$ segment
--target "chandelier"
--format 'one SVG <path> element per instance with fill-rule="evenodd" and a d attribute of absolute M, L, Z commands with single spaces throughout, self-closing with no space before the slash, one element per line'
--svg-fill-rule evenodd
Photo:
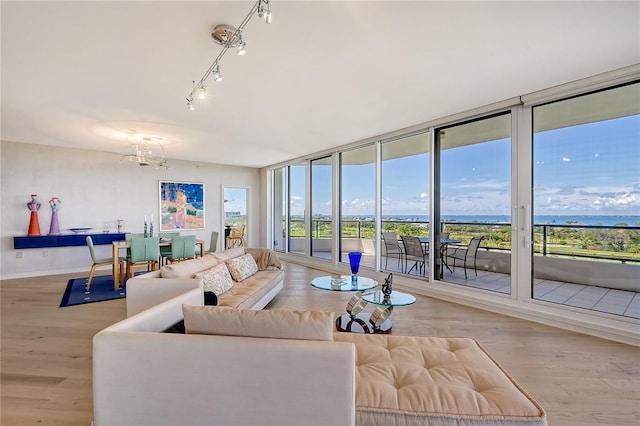
<path fill-rule="evenodd" d="M 151 166 L 157 169 L 160 167 L 168 168 L 168 166 L 163 145 L 164 138 L 153 136 L 140 135 L 133 133 L 125 139 L 130 143 L 134 153 L 123 155 L 121 160 L 137 163 L 140 167 Z M 156 152 L 160 151 L 160 155 L 153 154 L 152 147 L 157 148 Z"/>
<path fill-rule="evenodd" d="M 219 82 L 223 79 L 220 70 L 221 60 L 229 49 L 237 48 L 237 54 L 241 56 L 246 53 L 246 44 L 242 36 L 242 31 L 256 12 L 267 24 L 271 23 L 272 15 L 269 4 L 271 0 L 258 0 L 238 27 L 224 24 L 216 26 L 211 36 L 216 43 L 222 46 L 222 50 L 197 84 L 194 80 L 192 90 L 186 98 L 188 110 L 195 111 L 194 99 L 205 100 L 207 88 L 205 84 L 208 77 L 213 74 L 213 78 L 215 82 Z"/>

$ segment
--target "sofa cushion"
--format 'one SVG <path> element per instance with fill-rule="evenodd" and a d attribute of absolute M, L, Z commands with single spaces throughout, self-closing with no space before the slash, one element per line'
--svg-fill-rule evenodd
<path fill-rule="evenodd" d="M 182 305 L 183 310 L 186 334 L 206 334 L 251 337 L 333 341 L 334 313 L 323 311 L 265 310 L 245 310 L 225 307 L 203 306 Z"/>
<path fill-rule="evenodd" d="M 217 258 L 219 262 L 225 262 L 228 260 L 245 254 L 245 247 L 235 247 L 237 248 L 228 249 L 221 252 L 217 252 L 210 254 Z"/>
<path fill-rule="evenodd" d="M 528 395 L 476 341 L 468 338 L 454 338 L 376 335 L 349 333 L 335 333 L 335 341 L 354 343 L 356 350 L 357 386 L 356 395 L 356 424 L 381 424 L 414 426 L 432 424 L 476 425 L 480 424 L 501 425 L 546 425 L 546 414 L 540 405 Z"/>
<path fill-rule="evenodd" d="M 226 263 L 228 270 L 235 281 L 240 282 L 249 277 L 255 274 L 258 270 L 257 265 L 253 257 L 249 254 L 246 254 L 241 256 L 227 260 Z"/>
<path fill-rule="evenodd" d="M 218 264 L 219 260 L 211 254 L 200 257 L 186 261 L 185 261 L 164 266 L 160 270 L 162 278 L 194 278 L 196 273 L 210 268 Z"/>
<path fill-rule="evenodd" d="M 233 286 L 233 281 L 229 271 L 225 263 L 221 263 L 213 267 L 197 273 L 195 275 L 196 278 L 202 278 L 203 282 L 203 288 L 205 292 L 212 292 L 219 296 L 230 290 Z"/>
<path fill-rule="evenodd" d="M 232 307 L 240 309 L 250 309 L 260 300 L 266 295 L 284 279 L 284 272 L 281 270 L 271 270 L 267 271 L 258 271 L 257 273 L 241 282 L 234 282 L 233 288 L 218 298 L 218 306 L 223 306 Z"/>

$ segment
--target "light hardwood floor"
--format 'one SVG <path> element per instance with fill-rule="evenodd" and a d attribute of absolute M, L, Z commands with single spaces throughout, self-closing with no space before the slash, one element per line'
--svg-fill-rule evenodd
<path fill-rule="evenodd" d="M 477 339 L 547 411 L 550 425 L 640 425 L 640 348 L 583 335 L 417 295 L 417 302 L 413 305 L 396 309 L 393 314 L 394 335 L 465 336 Z M 124 299 L 62 308 L 58 307 L 68 279 L 83 275 L 74 274 L 1 281 L 1 413 L 0 422 L 1 426 L 54 425 L 90 425 L 92 418 L 92 335 L 103 328 L 125 317 Z M 287 262 L 285 288 L 267 308 L 320 309 L 342 313 L 351 294 L 318 290 L 308 284 L 312 278 L 327 273 Z"/>

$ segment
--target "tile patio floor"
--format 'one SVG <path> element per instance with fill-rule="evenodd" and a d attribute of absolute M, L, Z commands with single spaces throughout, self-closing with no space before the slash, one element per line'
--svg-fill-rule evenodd
<path fill-rule="evenodd" d="M 602 286 L 584 285 L 550 280 L 534 279 L 534 298 L 540 300 L 617 315 L 633 318 L 640 318 L 640 293 L 636 292 L 608 288 L 604 282 Z M 464 269 L 457 267 L 453 273 L 445 270 L 445 281 L 452 283 L 501 293 L 509 294 L 511 283 L 510 275 L 479 270 L 477 278 L 471 270 L 467 272 L 468 280 L 464 276 Z M 389 258 L 387 271 L 401 273 L 401 269 L 397 265 L 396 259 Z M 375 260 L 372 255 L 364 255 L 362 259 L 362 265 L 374 268 Z M 322 252 L 318 257 L 329 258 L 330 254 Z M 419 275 L 415 268 L 410 275 L 417 276 Z M 347 259 L 346 252 L 342 259 Z"/>

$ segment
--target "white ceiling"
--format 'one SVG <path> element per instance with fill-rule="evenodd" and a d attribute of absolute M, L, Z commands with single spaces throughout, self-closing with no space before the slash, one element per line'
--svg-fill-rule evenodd
<path fill-rule="evenodd" d="M 242 58 L 230 50 L 222 60 L 223 82 L 208 81 L 210 97 L 194 111 L 187 110 L 185 98 L 222 49 L 209 36 L 216 24 L 239 25 L 255 2 L 233 1 L 103 1 L 40 2 L 1 1 L 2 140 L 80 148 L 130 154 L 125 138 L 129 131 L 158 136 L 173 141 L 165 147 L 168 158 L 256 167 L 261 167 L 385 133 L 469 109 L 640 62 L 640 2 L 588 1 L 551 2 L 319 1 L 270 1 L 274 20 L 269 26 L 255 16 L 243 31 L 248 53 Z"/>

